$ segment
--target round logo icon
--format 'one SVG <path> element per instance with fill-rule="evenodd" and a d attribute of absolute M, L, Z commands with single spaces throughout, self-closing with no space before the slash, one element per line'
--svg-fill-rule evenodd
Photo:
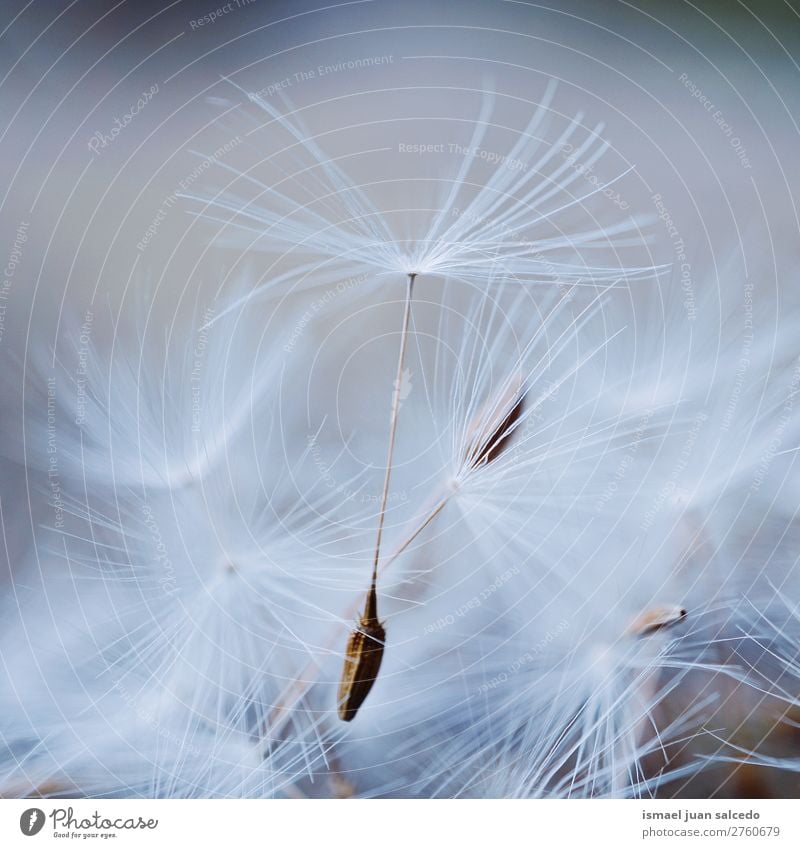
<path fill-rule="evenodd" d="M 23 834 L 30 836 L 38 834 L 44 826 L 45 820 L 45 814 L 41 809 L 35 808 L 31 808 L 24 811 L 20 818 L 20 828 Z"/>

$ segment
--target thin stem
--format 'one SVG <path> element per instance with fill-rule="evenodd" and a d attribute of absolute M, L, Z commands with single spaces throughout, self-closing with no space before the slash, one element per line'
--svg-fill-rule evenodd
<path fill-rule="evenodd" d="M 384 561 L 380 569 L 381 573 L 390 567 L 411 544 L 431 523 L 444 509 L 458 491 L 451 482 L 439 488 L 438 492 L 429 499 L 419 515 L 411 520 L 404 539 Z M 273 738 L 275 733 L 282 727 L 282 723 L 290 720 L 291 716 L 290 698 L 295 697 L 293 705 L 298 703 L 311 686 L 320 669 L 319 661 L 312 660 L 303 671 L 286 689 L 265 720 L 264 727 L 270 729 L 270 734 L 265 734 L 263 739 Z M 380 543 L 380 527 L 371 587 L 365 600 L 365 611 L 362 617 L 362 622 L 377 619 L 376 585 Z M 389 455 L 392 456 L 394 426 L 396 422 L 397 404 L 393 402 L 393 429 Z M 409 286 L 409 298 L 406 305 L 406 322 L 404 322 L 404 337 L 410 311 L 411 279 Z M 359 608 L 357 600 L 344 616 L 351 616 Z M 402 373 L 403 350 L 401 349 L 401 364 L 398 371 Z M 388 492 L 388 472 L 384 492 Z M 335 636 L 325 646 L 330 649 Z M 391 466 L 391 459 L 387 464 L 387 473 Z M 382 506 L 382 513 L 385 506 L 385 497 Z M 395 388 L 399 388 L 399 380 Z M 398 392 L 394 394 L 396 401 Z"/>
<path fill-rule="evenodd" d="M 364 615 L 366 619 L 373 620 L 377 618 L 377 602 L 376 585 L 383 529 L 391 475 L 396 434 L 403 369 L 410 321 L 413 290 L 416 274 L 411 272 L 408 276 L 401 337 L 396 376 L 392 398 L 390 428 L 386 468 L 380 506 L 375 551 L 370 589 L 366 601 Z"/>
<path fill-rule="evenodd" d="M 449 501 L 453 493 L 452 491 L 442 497 L 421 522 L 389 557 L 386 561 L 384 567 L 387 567 L 393 563 L 436 517 L 442 511 Z"/>
<path fill-rule="evenodd" d="M 413 289 L 416 273 L 409 273 L 397 371 L 392 400 L 389 443 L 388 448 L 386 470 L 380 508 L 375 551 L 370 588 L 367 594 L 361 624 L 377 621 L 377 594 L 376 587 L 383 527 L 391 473 L 398 416 L 401 385 L 410 320 Z M 264 721 L 265 730 L 260 746 L 266 746 L 270 735 L 278 732 L 283 723 L 291 718 L 290 698 L 295 697 L 295 704 L 300 701 L 309 688 L 320 668 L 319 662 L 312 660 L 303 671 L 285 690 Z M 423 522 L 392 556 L 386 566 L 390 565 L 443 508 L 450 496 L 445 496 L 425 518 Z M 266 733 L 266 728 L 270 728 L 270 734 Z"/>

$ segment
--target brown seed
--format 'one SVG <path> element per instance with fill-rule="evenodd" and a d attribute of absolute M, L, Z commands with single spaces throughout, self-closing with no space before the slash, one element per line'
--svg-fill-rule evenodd
<path fill-rule="evenodd" d="M 344 721 L 351 721 L 370 692 L 379 671 L 384 649 L 385 631 L 377 616 L 377 603 L 376 586 L 386 508 L 400 405 L 404 361 L 410 323 L 413 290 L 417 272 L 410 272 L 408 276 L 400 348 L 392 397 L 389 441 L 383 487 L 380 504 L 375 551 L 370 589 L 368 593 L 364 612 L 356 629 L 352 631 L 348 640 L 344 666 L 338 692 L 338 715 Z"/>
<path fill-rule="evenodd" d="M 466 461 L 470 468 L 476 468 L 481 465 L 493 462 L 508 448 L 524 409 L 525 389 L 521 376 L 517 375 L 504 391 L 503 396 L 484 405 L 475 419 L 467 435 L 468 447 L 466 454 Z M 482 421 L 488 414 L 489 422 Z"/>
<path fill-rule="evenodd" d="M 644 611 L 633 620 L 629 626 L 627 632 L 632 635 L 638 637 L 648 636 L 660 630 L 673 626 L 685 618 L 687 614 L 686 609 L 675 605 L 657 605 Z"/>
<path fill-rule="evenodd" d="M 361 617 L 357 628 L 352 631 L 348 640 L 344 665 L 338 692 L 338 714 L 341 720 L 349 722 L 354 718 L 370 691 L 378 675 L 383 655 L 386 635 L 384 628 L 375 616 L 374 586 L 370 591 L 366 610 Z"/>

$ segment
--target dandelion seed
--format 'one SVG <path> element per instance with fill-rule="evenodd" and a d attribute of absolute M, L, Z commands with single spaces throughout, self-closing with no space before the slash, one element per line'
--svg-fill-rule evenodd
<path fill-rule="evenodd" d="M 386 634 L 383 626 L 376 616 L 377 609 L 375 587 L 369 590 L 367 607 L 359 622 L 358 627 L 352 631 L 347 644 L 345 662 L 338 692 L 338 715 L 344 721 L 352 721 L 371 690 L 378 675 L 383 656 Z"/>
<path fill-rule="evenodd" d="M 583 415 L 590 403 L 564 409 L 559 400 L 569 394 L 567 387 L 582 376 L 582 369 L 609 346 L 610 338 L 574 352 L 578 334 L 600 310 L 600 300 L 596 297 L 577 313 L 567 310 L 567 301 L 554 292 L 539 300 L 536 313 L 525 319 L 522 328 L 506 325 L 506 316 L 530 316 L 527 295 L 516 286 L 496 285 L 496 301 L 488 304 L 482 296 L 464 316 L 439 328 L 432 383 L 424 368 L 419 375 L 423 385 L 407 402 L 425 401 L 433 391 L 433 425 L 442 445 L 453 447 L 442 468 L 441 482 L 415 516 L 403 527 L 391 549 L 377 561 L 377 572 L 384 575 L 451 503 L 461 504 L 452 517 L 463 537 L 464 528 L 477 543 L 471 548 L 491 551 L 482 571 L 500 550 L 508 552 L 509 543 L 531 524 L 530 536 L 541 546 L 541 539 L 552 536 L 552 528 L 532 519 L 549 505 L 548 484 L 537 494 L 536 479 L 551 467 L 559 471 L 564 457 L 572 457 L 568 465 L 578 487 L 586 484 L 580 477 L 583 458 L 590 468 L 598 455 L 611 457 L 626 445 L 634 426 L 621 420 L 595 422 Z M 298 680 L 290 685 L 276 704 L 273 724 L 282 709 L 300 699 L 320 669 L 311 663 Z M 453 368 L 448 370 L 438 357 L 440 347 L 453 350 Z M 540 424 L 536 415 L 550 402 L 555 406 L 552 419 Z M 355 652 L 346 657 L 344 679 L 353 676 Z M 418 407 L 411 411 L 418 439 L 423 437 Z M 661 424 L 655 412 L 649 429 L 656 433 Z M 528 549 L 517 558 L 521 563 L 531 557 Z M 339 704 L 346 700 L 347 686 L 339 694 Z M 561 556 L 560 545 L 552 543 L 555 556 Z M 363 676 L 367 681 L 375 676 L 369 669 Z M 496 542 L 488 541 L 490 530 L 496 534 Z M 371 601 L 368 594 L 362 603 L 365 610 Z M 484 339 L 491 340 L 484 350 L 479 343 Z M 442 316 L 451 313 L 442 306 Z"/>
<path fill-rule="evenodd" d="M 383 655 L 386 633 L 377 616 L 377 596 L 376 591 L 377 573 L 393 459 L 403 380 L 405 356 L 410 321 L 414 282 L 417 275 L 411 272 L 408 277 L 396 377 L 393 384 L 389 441 L 386 467 L 379 511 L 377 534 L 371 581 L 366 606 L 358 627 L 351 634 L 347 645 L 345 663 L 339 690 L 339 714 L 343 721 L 351 721 L 369 693 L 377 677 Z"/>
<path fill-rule="evenodd" d="M 589 167 L 605 153 L 609 145 L 600 138 L 601 124 L 577 141 L 582 122 L 579 115 L 541 152 L 539 130 L 550 112 L 556 85 L 550 82 L 530 120 L 513 145 L 508 158 L 531 163 L 524 174 L 500 166 L 488 180 L 473 174 L 477 159 L 463 156 L 454 176 L 424 186 L 440 195 L 419 206 L 410 238 L 393 233 L 389 213 L 346 173 L 344 166 L 324 152 L 288 101 L 286 114 L 262 98 L 226 80 L 268 119 L 261 125 L 244 107 L 239 111 L 253 119 L 254 126 L 242 134 L 248 137 L 264 129 L 289 134 L 291 154 L 309 158 L 310 164 L 276 181 L 249 168 L 239 169 L 232 163 L 213 160 L 214 170 L 231 178 L 221 192 L 205 191 L 180 195 L 200 209 L 194 215 L 222 227 L 220 245 L 281 254 L 288 248 L 305 259 L 297 264 L 293 278 L 281 273 L 258 290 L 267 295 L 290 282 L 295 289 L 339 281 L 367 273 L 374 279 L 413 273 L 448 275 L 464 284 L 483 285 L 497 272 L 520 284 L 550 286 L 563 283 L 591 287 L 658 277 L 666 269 L 652 266 L 605 266 L 586 261 L 577 251 L 607 248 L 619 260 L 617 249 L 637 244 L 641 222 L 630 217 L 599 227 L 592 216 L 584 228 L 565 225 L 554 229 L 561 217 L 583 209 L 631 169 L 582 193 L 572 191 L 583 166 Z M 495 96 L 485 94 L 469 147 L 477 149 L 489 128 Z M 573 167 L 559 156 L 568 144 L 575 151 Z"/>
<path fill-rule="evenodd" d="M 514 388 L 505 388 L 496 399 L 485 404 L 468 428 L 467 447 L 464 460 L 465 468 L 471 472 L 495 462 L 511 444 L 515 430 L 519 424 L 525 407 L 525 392 L 521 385 L 522 381 L 519 377 Z M 445 507 L 450 499 L 457 494 L 457 489 L 452 487 L 438 499 L 436 503 L 408 534 L 388 560 L 386 565 L 391 564 L 423 532 Z"/>

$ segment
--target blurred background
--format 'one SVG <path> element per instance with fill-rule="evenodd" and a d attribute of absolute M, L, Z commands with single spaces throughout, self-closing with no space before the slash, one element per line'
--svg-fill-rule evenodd
<path fill-rule="evenodd" d="M 146 303 L 149 332 L 156 338 L 195 316 L 244 276 L 257 281 L 276 269 L 210 247 L 210 232 L 180 197 L 215 182 L 207 160 L 264 155 L 237 117 L 226 115 L 233 98 L 231 81 L 282 109 L 297 108 L 330 155 L 349 156 L 348 172 L 361 182 L 425 170 L 433 178 L 458 162 L 455 152 L 429 153 L 423 163 L 407 148 L 470 138 L 457 124 L 480 113 L 482 91 L 496 92 L 495 146 L 504 149 L 503 127 L 523 128 L 551 79 L 559 83 L 552 109 L 564 121 L 579 113 L 584 127 L 599 127 L 610 149 L 597 168 L 602 181 L 626 172 L 615 186 L 623 211 L 650 221 L 644 256 L 657 264 L 677 264 L 671 280 L 695 303 L 720 314 L 740 303 L 744 285 L 753 284 L 762 335 L 774 331 L 786 307 L 797 302 L 800 235 L 797 202 L 800 179 L 800 6 L 778 0 L 675 2 L 472 0 L 356 0 L 340 3 L 257 0 L 156 2 L 85 0 L 61 3 L 0 1 L 0 262 L 0 366 L 3 372 L 2 529 L 0 591 L 8 591 L 17 563 L 36 554 L 34 532 L 48 509 L 21 453 L 25 380 L 34 350 L 58 355 L 64 339 L 89 324 L 93 345 L 110 350 L 119 327 L 135 324 Z M 732 796 L 800 795 L 797 776 L 759 767 L 716 767 L 669 793 Z M 757 743 L 765 753 L 800 750 L 798 730 L 765 714 L 762 731 L 749 724 L 742 745 Z M 397 325 L 397 309 L 381 310 L 386 292 L 374 291 L 368 336 Z M 319 344 L 331 331 L 324 318 L 307 336 Z M 749 706 L 733 699 L 729 708 L 749 714 Z M 694 329 L 716 328 L 717 316 Z"/>

